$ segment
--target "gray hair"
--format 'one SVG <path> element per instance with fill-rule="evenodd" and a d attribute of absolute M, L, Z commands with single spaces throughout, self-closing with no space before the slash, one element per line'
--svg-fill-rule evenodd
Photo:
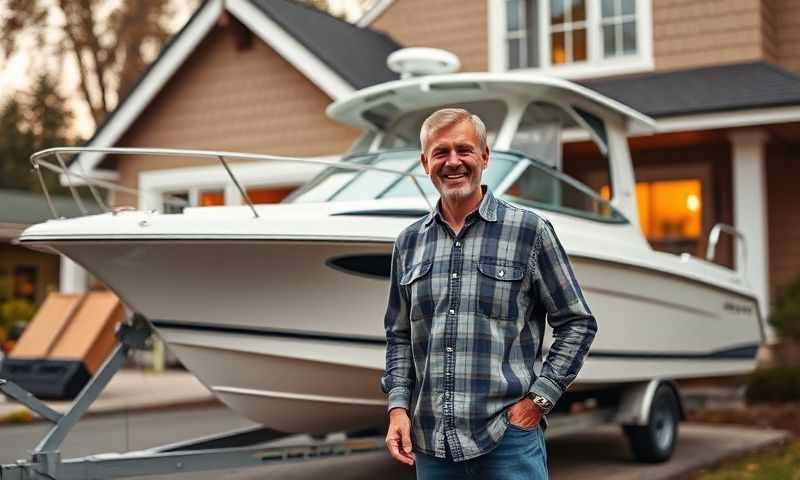
<path fill-rule="evenodd" d="M 422 152 L 425 152 L 427 142 L 431 134 L 439 129 L 451 126 L 464 121 L 470 121 L 477 136 L 479 141 L 481 152 L 486 146 L 486 127 L 482 120 L 477 116 L 464 109 L 456 108 L 446 108 L 435 111 L 422 124 L 420 132 L 420 143 Z"/>

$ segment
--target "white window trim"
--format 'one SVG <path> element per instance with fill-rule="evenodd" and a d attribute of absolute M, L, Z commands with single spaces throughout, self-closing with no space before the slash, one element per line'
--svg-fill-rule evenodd
<path fill-rule="evenodd" d="M 196 204 L 198 192 L 209 190 L 225 190 L 225 205 L 239 205 L 243 204 L 240 194 L 228 175 L 222 167 L 218 166 L 180 168 L 141 172 L 138 179 L 139 191 L 139 209 L 163 211 L 163 194 L 185 191 L 189 192 L 190 204 Z M 302 164 L 294 164 L 266 165 L 262 162 L 250 162 L 252 163 L 231 164 L 230 168 L 243 188 L 301 185 L 309 181 L 323 169 L 326 165 Z M 327 161 L 337 161 L 341 156 L 327 156 L 318 158 Z"/>
<path fill-rule="evenodd" d="M 589 38 L 587 44 L 588 61 L 574 64 L 550 65 L 549 0 L 539 0 L 539 37 L 538 41 L 540 64 L 540 68 L 516 69 L 511 71 L 547 74 L 569 79 L 591 78 L 649 71 L 654 71 L 652 23 L 652 0 L 636 0 L 637 30 L 637 55 L 605 59 L 601 57 L 602 31 L 600 24 L 599 0 L 587 0 L 587 18 Z M 489 71 L 494 72 L 507 72 L 506 24 L 505 0 L 487 0 L 488 9 L 489 57 Z"/>

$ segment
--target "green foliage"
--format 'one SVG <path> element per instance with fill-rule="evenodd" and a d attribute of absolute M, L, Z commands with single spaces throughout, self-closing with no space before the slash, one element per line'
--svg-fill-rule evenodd
<path fill-rule="evenodd" d="M 58 91 L 54 80 L 46 75 L 39 75 L 29 92 L 18 92 L 6 100 L 0 111 L 0 160 L 0 188 L 25 189 L 40 191 L 38 180 L 33 174 L 29 158 L 32 153 L 46 148 L 69 145 L 72 141 L 68 134 L 72 120 L 72 113 L 65 107 L 66 101 Z M 45 175 L 44 177 L 50 191 L 54 194 L 63 190 L 55 174 Z"/>
<path fill-rule="evenodd" d="M 796 339 L 800 340 L 800 275 L 798 275 L 777 297 L 773 306 L 769 321 L 777 330 L 782 337 Z"/>
<path fill-rule="evenodd" d="M 750 404 L 761 403 L 784 402 L 795 402 L 800 401 L 800 367 L 780 367 L 776 368 L 764 369 L 754 371 L 749 378 L 746 391 L 746 401 Z"/>
<path fill-rule="evenodd" d="M 15 324 L 19 322 L 28 323 L 35 313 L 36 307 L 33 303 L 26 299 L 17 299 L 8 300 L 0 305 L 0 326 L 10 329 Z"/>

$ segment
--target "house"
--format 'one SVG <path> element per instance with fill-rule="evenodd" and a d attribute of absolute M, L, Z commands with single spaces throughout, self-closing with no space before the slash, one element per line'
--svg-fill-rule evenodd
<path fill-rule="evenodd" d="M 423 46 L 447 49 L 460 57 L 463 71 L 525 71 L 545 73 L 577 81 L 657 119 L 659 132 L 629 140 L 636 174 L 642 228 L 655 249 L 704 255 L 710 230 L 717 223 L 731 224 L 743 231 L 748 241 L 746 264 L 764 310 L 772 297 L 800 271 L 800 212 L 792 206 L 799 196 L 794 186 L 799 176 L 800 96 L 800 4 L 791 0 L 436 0 L 381 0 L 354 26 L 290 0 L 206 0 L 90 140 L 88 146 L 178 147 L 334 158 L 359 138 L 359 132 L 325 118 L 326 104 L 360 88 L 396 78 L 385 66 L 386 55 L 404 46 Z M 239 204 L 238 192 L 226 182 L 225 171 L 209 162 L 147 157 L 117 157 L 83 153 L 75 163 L 91 173 L 139 189 L 139 196 L 116 195 L 113 204 L 162 209 L 164 195 L 180 196 L 193 205 Z M 233 167 L 255 201 L 277 201 L 316 173 L 315 168 L 241 162 Z M 564 151 L 587 184 L 603 193 L 608 181 L 592 175 L 591 167 L 597 156 L 587 140 L 576 138 L 564 144 Z M 731 239 L 724 240 L 715 260 L 732 266 L 734 259 Z"/>
<path fill-rule="evenodd" d="M 87 273 L 65 257 L 59 262 L 59 258 L 47 253 L 35 251 L 15 245 L 14 241 L 27 226 L 45 221 L 52 217 L 52 213 L 46 200 L 43 195 L 23 190 L 0 189 L 0 235 L 0 305 L 11 299 L 25 299 L 36 305 L 41 304 L 48 292 L 60 289 L 70 294 L 75 289 L 85 289 L 88 281 Z M 51 201 L 60 214 L 66 217 L 80 216 L 81 212 L 71 197 L 53 196 Z M 86 208 L 91 214 L 99 211 L 90 206 Z"/>

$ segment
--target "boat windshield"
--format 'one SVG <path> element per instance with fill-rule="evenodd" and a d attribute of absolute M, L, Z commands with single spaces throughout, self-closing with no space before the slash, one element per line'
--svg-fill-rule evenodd
<path fill-rule="evenodd" d="M 531 207 L 609 223 L 628 223 L 627 219 L 604 198 L 587 186 L 575 179 L 541 162 L 529 161 L 527 166 L 520 171 L 516 171 L 513 179 L 501 193 L 503 198 L 518 205 Z"/>
<path fill-rule="evenodd" d="M 365 171 L 345 169 L 338 167 L 330 167 L 284 201 L 291 203 L 303 203 L 337 201 L 350 201 L 388 198 L 417 197 L 421 194 L 410 178 L 382 171 Z M 419 160 L 419 150 L 395 150 L 352 156 L 344 159 L 343 163 L 366 165 L 398 171 L 424 175 L 424 171 Z M 520 156 L 505 154 L 492 154 L 488 169 L 483 173 L 482 182 L 495 190 L 520 160 Z M 416 178 L 426 195 L 435 197 L 439 195 L 428 178 Z"/>
<path fill-rule="evenodd" d="M 533 160 L 518 152 L 492 151 L 488 169 L 483 173 L 482 182 L 503 198 L 524 207 L 533 207 L 605 222 L 626 223 L 626 218 L 610 205 L 608 201 L 580 182 L 539 161 Z M 307 203 L 337 201 L 353 201 L 408 197 L 419 197 L 419 191 L 410 178 L 387 172 L 367 170 L 352 170 L 345 167 L 334 166 L 328 168 L 305 186 L 284 200 L 289 203 Z M 350 156 L 342 161 L 347 164 L 367 165 L 407 173 L 424 174 L 419 158 L 419 150 L 393 150 L 381 152 Z M 436 200 L 438 193 L 428 178 L 418 178 L 419 186 L 432 200 Z"/>

